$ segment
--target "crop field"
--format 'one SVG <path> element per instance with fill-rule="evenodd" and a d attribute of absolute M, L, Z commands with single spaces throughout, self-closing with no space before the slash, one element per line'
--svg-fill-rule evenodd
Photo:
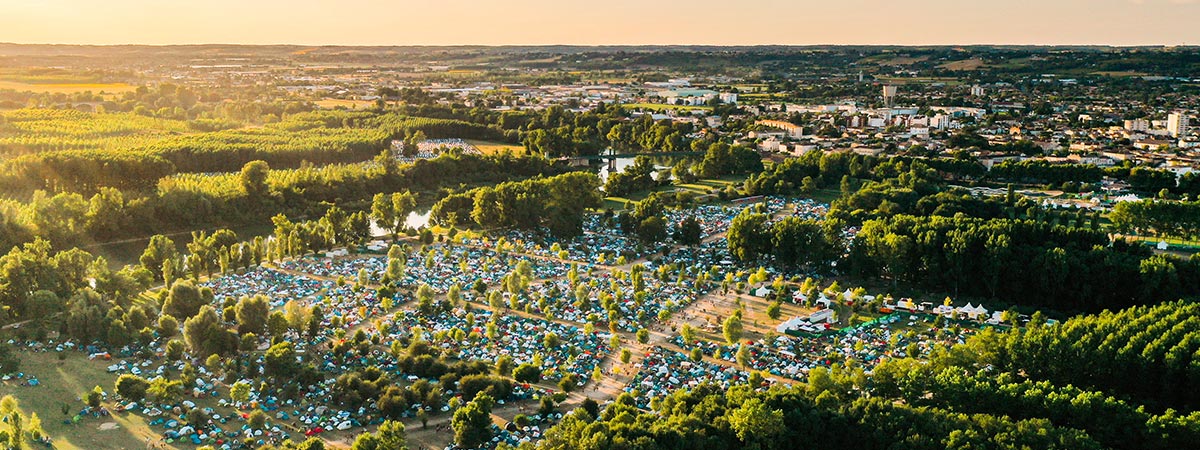
<path fill-rule="evenodd" d="M 72 110 L 22 109 L 0 113 L 0 149 L 0 154 L 7 156 L 48 151 L 71 150 L 125 150 L 142 147 L 157 141 L 189 131 L 185 122 L 147 117 L 130 113 L 94 114 Z"/>
<path fill-rule="evenodd" d="M 982 59 L 976 58 L 954 61 L 943 63 L 938 67 L 949 70 L 977 70 L 986 66 L 986 64 Z"/>
<path fill-rule="evenodd" d="M 466 140 L 469 144 L 473 146 L 485 155 L 497 154 L 507 152 L 517 155 L 524 154 L 526 150 L 523 146 L 496 142 L 477 140 Z"/>
<path fill-rule="evenodd" d="M 327 109 L 344 108 L 355 110 L 368 108 L 374 105 L 374 102 L 363 100 L 337 99 L 327 98 L 314 102 L 318 107 Z"/>

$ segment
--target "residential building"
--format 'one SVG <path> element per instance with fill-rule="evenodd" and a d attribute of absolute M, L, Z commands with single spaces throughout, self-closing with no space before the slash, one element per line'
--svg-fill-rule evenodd
<path fill-rule="evenodd" d="M 1185 137 L 1188 131 L 1189 123 L 1187 115 L 1181 111 L 1169 114 L 1167 122 L 1167 130 L 1171 137 Z"/>

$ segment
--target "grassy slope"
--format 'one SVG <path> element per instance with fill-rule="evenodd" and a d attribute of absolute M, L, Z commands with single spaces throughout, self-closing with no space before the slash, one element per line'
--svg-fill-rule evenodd
<path fill-rule="evenodd" d="M 150 428 L 142 416 L 124 413 L 115 413 L 110 417 L 98 418 L 86 417 L 76 424 L 63 424 L 64 420 L 68 420 L 84 406 L 78 397 L 98 385 L 112 396 L 115 377 L 106 372 L 107 361 L 91 361 L 81 354 L 70 352 L 65 360 L 59 361 L 55 352 L 36 353 L 21 351 L 21 371 L 28 376 L 36 376 L 42 384 L 36 387 L 20 386 L 21 381 L 11 380 L 0 384 L 0 395 L 12 395 L 19 400 L 21 409 L 27 414 L 37 412 L 47 433 L 54 438 L 55 449 L 116 449 L 145 448 L 147 437 L 158 437 L 161 430 Z M 114 421 L 119 428 L 100 430 L 100 425 Z M 69 407 L 70 415 L 64 416 L 61 409 L 64 404 Z M 30 448 L 42 448 L 37 444 Z"/>

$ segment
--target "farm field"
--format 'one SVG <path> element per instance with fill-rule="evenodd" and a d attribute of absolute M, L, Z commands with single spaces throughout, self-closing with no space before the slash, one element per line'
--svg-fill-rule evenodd
<path fill-rule="evenodd" d="M 527 151 L 523 146 L 519 145 L 510 144 L 487 141 L 466 139 L 466 142 L 474 147 L 484 154 L 487 155 L 497 154 L 507 152 L 517 155 L 523 154 Z"/>
<path fill-rule="evenodd" d="M 364 100 L 334 99 L 327 98 L 314 102 L 318 107 L 328 109 L 345 108 L 353 110 L 369 108 L 374 105 L 374 102 Z"/>

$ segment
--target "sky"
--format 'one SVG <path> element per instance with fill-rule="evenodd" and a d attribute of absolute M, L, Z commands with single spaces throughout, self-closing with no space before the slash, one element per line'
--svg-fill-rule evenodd
<path fill-rule="evenodd" d="M 1009 44 L 1200 45 L 1200 0 L 607 0 L 601 1 L 545 0 L 0 0 L 0 42 L 68 44 L 207 44 L 393 45 L 532 45 L 555 44 L 598 45 L 692 44 L 696 45 L 831 44 L 931 45 L 938 44 Z"/>

